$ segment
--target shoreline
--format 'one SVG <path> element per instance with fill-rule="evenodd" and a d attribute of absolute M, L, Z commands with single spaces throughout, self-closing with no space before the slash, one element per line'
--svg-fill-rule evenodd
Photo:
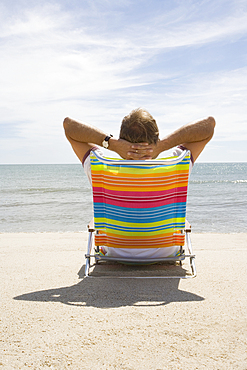
<path fill-rule="evenodd" d="M 0 230 L 0 235 L 4 235 L 7 234 L 11 235 L 18 234 L 25 234 L 23 235 L 32 234 L 77 234 L 81 234 L 86 233 L 87 235 L 88 231 L 87 230 L 84 230 L 80 231 L 23 231 L 7 232 L 5 231 L 1 232 Z M 203 235 L 207 234 L 212 235 L 247 235 L 247 232 L 235 232 L 231 231 L 226 233 L 227 232 L 193 232 L 192 230 L 191 235 Z"/>
<path fill-rule="evenodd" d="M 120 279 L 83 279 L 84 259 L 87 242 L 87 230 L 82 232 L 32 233 L 0 233 L 0 255 L 1 259 L 0 278 L 1 297 L 0 320 L 1 343 L 0 367 L 7 370 L 20 369 L 28 367 L 34 370 L 42 368 L 64 369 L 141 370 L 146 367 L 151 370 L 166 369 L 246 369 L 247 363 L 245 354 L 246 346 L 247 294 L 246 273 L 247 245 L 247 233 L 235 234 L 191 234 L 193 250 L 196 256 L 197 277 L 193 279 L 152 279 L 148 280 Z"/>

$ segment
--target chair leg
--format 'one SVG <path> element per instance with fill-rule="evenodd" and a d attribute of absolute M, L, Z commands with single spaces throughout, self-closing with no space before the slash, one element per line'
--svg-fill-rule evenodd
<path fill-rule="evenodd" d="M 184 252 L 183 248 L 184 247 L 180 246 L 180 254 L 181 256 Z M 180 259 L 179 264 L 182 268 L 182 262 Z"/>
<path fill-rule="evenodd" d="M 190 265 L 192 272 L 192 277 L 196 277 L 197 273 L 196 270 L 195 261 L 195 257 L 190 257 Z M 191 241 L 190 236 L 188 232 L 186 232 L 186 241 L 189 253 L 190 254 L 192 255 L 193 254 Z"/>
<path fill-rule="evenodd" d="M 90 256 L 92 247 L 93 233 L 91 230 L 89 233 L 88 239 L 87 254 L 85 255 L 86 259 L 85 268 L 85 277 L 88 277 L 89 276 L 90 262 Z"/>

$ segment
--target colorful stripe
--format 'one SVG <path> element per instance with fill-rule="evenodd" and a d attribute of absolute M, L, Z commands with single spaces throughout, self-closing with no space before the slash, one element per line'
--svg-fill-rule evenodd
<path fill-rule="evenodd" d="M 94 245 L 118 248 L 158 248 L 184 245 L 184 235 L 180 230 L 184 229 L 185 223 L 187 192 L 190 158 L 189 153 L 179 164 L 167 165 L 159 164 L 157 159 L 154 165 L 125 164 L 115 165 L 114 163 L 106 164 L 100 161 L 92 152 L 90 156 L 92 177 L 94 208 L 94 220 L 96 232 Z"/>

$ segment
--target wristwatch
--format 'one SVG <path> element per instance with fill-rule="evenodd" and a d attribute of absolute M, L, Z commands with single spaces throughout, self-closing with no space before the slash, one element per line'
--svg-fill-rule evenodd
<path fill-rule="evenodd" d="M 102 143 L 102 146 L 107 149 L 109 145 L 109 141 L 112 136 L 113 138 L 113 135 L 109 135 L 111 136 L 106 136 Z"/>

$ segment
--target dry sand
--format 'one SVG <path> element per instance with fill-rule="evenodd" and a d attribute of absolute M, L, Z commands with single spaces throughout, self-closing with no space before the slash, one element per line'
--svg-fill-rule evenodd
<path fill-rule="evenodd" d="M 189 280 L 167 279 L 138 280 L 130 279 L 82 279 L 87 234 L 83 233 L 19 233 L 15 234 L 0 234 L 1 272 L 1 310 L 0 369 L 136 369 L 247 369 L 246 340 L 247 325 L 246 318 L 247 299 L 246 288 L 247 234 L 192 234 L 193 249 L 196 255 L 197 277 Z"/>

